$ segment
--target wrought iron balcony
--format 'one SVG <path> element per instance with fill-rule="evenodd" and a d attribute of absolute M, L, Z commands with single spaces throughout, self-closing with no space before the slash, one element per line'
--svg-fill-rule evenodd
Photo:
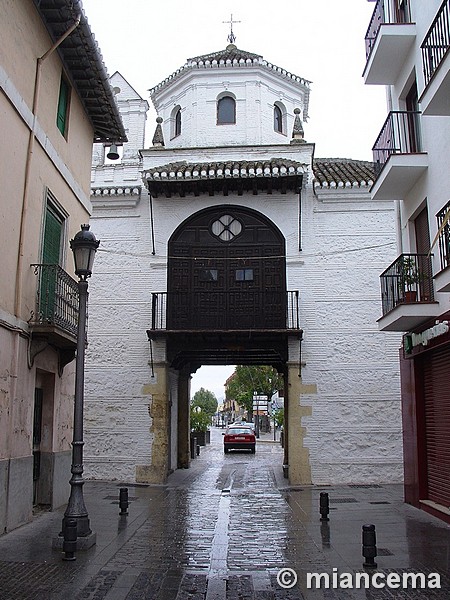
<path fill-rule="evenodd" d="M 410 304 L 434 301 L 434 292 L 432 276 L 432 262 L 431 255 L 413 254 L 402 254 L 380 275 L 381 287 L 382 309 L 384 315 L 391 311 L 400 304 Z"/>
<path fill-rule="evenodd" d="M 426 86 L 443 60 L 450 47 L 450 0 L 444 0 L 421 46 L 425 83 Z"/>
<path fill-rule="evenodd" d="M 42 333 L 54 331 L 53 337 L 57 338 L 56 330 L 62 331 L 64 338 L 69 337 L 76 341 L 78 320 L 79 298 L 77 282 L 57 264 L 33 264 L 34 272 L 38 279 L 37 285 L 35 309 L 29 321 L 32 330 Z"/>
<path fill-rule="evenodd" d="M 410 154 L 422 152 L 422 147 L 420 135 L 420 122 L 419 118 L 420 112 L 412 111 L 391 111 L 388 116 L 372 149 L 373 153 L 373 160 L 375 164 L 375 174 L 378 175 L 389 158 L 392 154 Z"/>
<path fill-rule="evenodd" d="M 402 24 L 411 22 L 410 15 L 409 3 L 405 1 L 400 3 L 395 2 L 395 8 L 391 8 L 391 3 L 387 0 L 377 0 L 365 38 L 366 54 L 366 59 L 368 59 L 376 40 L 380 28 L 382 24 Z"/>
<path fill-rule="evenodd" d="M 438 230 L 438 241 L 440 264 L 440 270 L 435 277 L 435 287 L 437 292 L 450 292 L 450 201 L 436 214 Z"/>
<path fill-rule="evenodd" d="M 420 130 L 420 113 L 415 111 L 391 111 L 388 116 L 372 149 L 376 179 L 371 191 L 373 199 L 377 200 L 398 199 L 403 200 L 409 191 L 416 183 L 428 167 L 428 156 L 422 149 Z"/>
<path fill-rule="evenodd" d="M 415 25 L 411 23 L 411 18 L 408 0 L 402 0 L 393 2 L 388 0 L 377 0 L 365 37 L 366 57 L 366 65 L 364 73 L 365 82 L 369 84 L 393 84 L 416 36 Z"/>
<path fill-rule="evenodd" d="M 450 266 L 450 221 L 449 217 L 450 211 L 450 202 L 440 210 L 436 216 L 439 235 L 439 242 L 440 264 L 441 270 L 443 270 Z"/>
<path fill-rule="evenodd" d="M 450 0 L 444 0 L 421 45 L 425 88 L 424 92 L 420 100 L 423 113 L 427 115 L 450 116 L 450 105 L 449 101 L 450 89 Z"/>
<path fill-rule="evenodd" d="M 189 306 L 186 293 L 180 292 L 158 292 L 152 293 L 151 309 L 151 331 L 180 330 L 203 331 L 226 330 L 287 330 L 300 331 L 299 314 L 299 291 L 287 291 L 286 297 L 278 292 L 271 292 L 250 291 L 234 296 L 232 292 L 202 292 L 194 301 L 194 306 Z"/>

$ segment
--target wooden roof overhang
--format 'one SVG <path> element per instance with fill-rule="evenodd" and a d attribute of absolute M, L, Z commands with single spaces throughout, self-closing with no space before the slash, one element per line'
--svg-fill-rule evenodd
<path fill-rule="evenodd" d="M 59 45 L 57 50 L 64 65 L 66 72 L 78 94 L 94 130 L 94 142 L 126 142 L 127 138 L 121 118 L 114 97 L 105 65 L 97 43 L 93 35 L 83 10 L 81 0 L 32 0 L 52 40 L 56 43 L 79 16 L 80 22 L 76 29 Z"/>
<path fill-rule="evenodd" d="M 302 185 L 303 175 L 307 170 L 307 165 L 293 160 L 272 159 L 268 161 L 244 161 L 201 163 L 171 163 L 144 171 L 143 178 L 146 186 L 152 196 L 156 198 L 161 196 L 165 197 L 193 195 L 197 196 L 206 194 L 213 196 L 217 193 L 227 196 L 231 194 L 241 195 L 249 193 L 256 195 L 261 192 L 268 194 L 275 192 L 285 194 L 289 191 L 298 192 Z"/>
<path fill-rule="evenodd" d="M 193 372 L 203 365 L 224 365 L 228 364 L 253 365 L 270 365 L 279 369 L 288 361 L 288 341 L 290 337 L 294 337 L 301 341 L 303 333 L 302 329 L 255 329 L 248 330 L 147 330 L 147 336 L 150 341 L 163 338 L 167 339 L 167 359 L 172 367 L 179 370 L 186 368 Z"/>

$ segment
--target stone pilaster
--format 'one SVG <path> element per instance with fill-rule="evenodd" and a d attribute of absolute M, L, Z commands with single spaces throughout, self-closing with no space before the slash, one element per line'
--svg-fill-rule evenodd
<path fill-rule="evenodd" d="M 190 391 L 190 383 L 191 377 L 189 373 L 184 372 L 180 372 L 178 383 L 178 468 L 188 468 L 190 460 L 190 442 L 189 413 Z"/>
<path fill-rule="evenodd" d="M 169 406 L 169 378 L 168 380 L 169 369 L 167 365 L 155 365 L 154 370 L 154 376 L 151 382 L 145 386 L 144 393 L 151 395 L 151 401 L 149 407 L 149 413 L 152 420 L 150 431 L 153 440 L 152 444 L 151 465 L 136 465 L 136 482 L 145 483 L 165 483 L 168 473 L 168 464 L 170 415 Z"/>
<path fill-rule="evenodd" d="M 304 446 L 304 440 L 306 433 L 306 428 L 302 424 L 302 420 L 304 416 L 310 416 L 312 412 L 311 406 L 306 406 L 302 405 L 302 394 L 307 394 L 316 393 L 316 385 L 304 385 L 299 375 L 299 366 L 291 363 L 288 367 L 288 383 L 287 387 L 288 401 L 288 417 L 287 421 L 288 433 L 287 439 L 288 447 L 289 481 L 291 485 L 312 484 L 309 449 Z"/>

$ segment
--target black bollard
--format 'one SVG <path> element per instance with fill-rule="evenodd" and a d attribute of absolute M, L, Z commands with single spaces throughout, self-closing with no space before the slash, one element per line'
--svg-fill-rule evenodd
<path fill-rule="evenodd" d="M 321 524 L 320 529 L 321 533 L 322 545 L 323 548 L 330 548 L 331 542 L 330 526 L 328 521 L 323 521 Z"/>
<path fill-rule="evenodd" d="M 321 521 L 329 521 L 329 516 L 328 518 L 329 510 L 329 497 L 328 493 L 324 492 L 320 492 L 320 509 Z"/>
<path fill-rule="evenodd" d="M 190 449 L 191 459 L 195 459 L 196 454 L 197 442 L 197 438 L 195 437 L 191 437 L 190 440 Z"/>
<path fill-rule="evenodd" d="M 120 510 L 119 514 L 122 515 L 127 515 L 128 513 L 128 508 L 129 504 L 128 497 L 128 488 L 120 488 L 119 495 L 119 506 Z"/>
<path fill-rule="evenodd" d="M 63 560 L 68 561 L 72 561 L 76 560 L 75 553 L 77 546 L 77 523 L 76 519 L 65 519 L 63 527 L 63 534 L 64 538 L 63 543 L 63 550 L 65 554 L 63 557 Z"/>
<path fill-rule="evenodd" d="M 374 559 L 377 555 L 376 536 L 375 525 L 370 524 L 368 525 L 362 525 L 362 553 L 365 560 L 363 566 L 367 568 L 376 568 L 377 564 Z"/>
<path fill-rule="evenodd" d="M 196 449 L 197 456 L 201 455 L 200 454 L 200 446 L 198 443 Z"/>

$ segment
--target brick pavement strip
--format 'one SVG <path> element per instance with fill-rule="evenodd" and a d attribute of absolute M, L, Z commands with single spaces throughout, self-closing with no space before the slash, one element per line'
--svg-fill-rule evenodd
<path fill-rule="evenodd" d="M 109 592 L 119 577 L 122 573 L 122 571 L 114 571 L 103 569 L 96 576 L 92 578 L 88 585 L 85 586 L 76 597 L 76 600 L 103 600 Z"/>
<path fill-rule="evenodd" d="M 64 584 L 75 579 L 80 569 L 75 567 L 71 564 L 66 563 L 60 564 L 46 564 L 30 562 L 16 562 L 0 561 L 0 600 L 49 600 L 52 593 L 57 591 Z"/>

